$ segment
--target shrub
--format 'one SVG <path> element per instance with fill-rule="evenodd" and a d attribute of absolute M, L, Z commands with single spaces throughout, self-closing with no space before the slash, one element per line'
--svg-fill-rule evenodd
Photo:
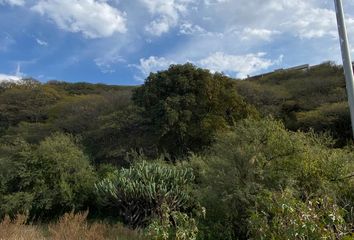
<path fill-rule="evenodd" d="M 246 120 L 236 126 L 233 131 L 220 137 L 218 141 L 212 146 L 211 150 L 200 156 L 192 156 L 191 161 L 196 171 L 197 180 L 200 184 L 200 189 L 197 190 L 201 204 L 207 208 L 206 218 L 200 226 L 201 234 L 201 239 L 249 239 L 249 228 L 247 222 L 256 205 L 268 200 L 262 198 L 261 192 L 268 191 L 277 194 L 288 188 L 292 189 L 297 193 L 294 198 L 298 206 L 314 199 L 333 199 L 333 204 L 348 210 L 353 207 L 352 195 L 353 187 L 352 179 L 345 177 L 354 172 L 353 153 L 346 150 L 334 149 L 329 148 L 333 142 L 328 136 L 320 136 L 313 133 L 290 132 L 285 129 L 282 123 L 270 119 L 258 120 Z M 343 213 L 342 217 L 346 219 L 348 214 Z"/>
<path fill-rule="evenodd" d="M 89 200 L 93 195 L 95 175 L 87 157 L 75 143 L 73 138 L 67 135 L 61 134 L 55 134 L 36 145 L 30 145 L 20 140 L 0 146 L 0 191 L 2 191 L 0 198 L 0 214 L 14 214 L 21 212 L 29 211 L 31 216 L 44 217 L 60 214 L 68 210 L 84 208 Z"/>
<path fill-rule="evenodd" d="M 38 227 L 29 225 L 26 225 L 27 221 L 27 216 L 25 215 L 17 215 L 16 218 L 12 219 L 8 216 L 4 216 L 6 217 L 0 222 L 0 239 L 13 240 L 44 240 L 44 238 Z"/>
<path fill-rule="evenodd" d="M 64 214 L 59 220 L 56 224 L 54 224 L 49 227 L 49 231 L 51 236 L 51 239 L 56 240 L 64 240 L 68 239 L 77 240 L 83 239 L 92 240 L 105 240 L 106 227 L 102 224 L 95 223 L 90 225 L 86 222 L 86 217 L 87 219 L 88 211 L 80 213 L 74 214 L 73 212 Z"/>
<path fill-rule="evenodd" d="M 147 228 L 147 235 L 150 239 L 159 240 L 166 240 L 170 239 L 179 240 L 193 240 L 197 239 L 198 229 L 196 220 L 188 215 L 188 214 L 177 211 L 171 211 L 167 205 L 163 204 L 161 208 L 162 215 L 154 219 Z"/>
<path fill-rule="evenodd" d="M 264 193 L 257 203 L 256 209 L 251 215 L 249 221 L 249 226 L 251 239 L 299 239 L 342 239 L 343 236 L 348 235 L 349 230 L 343 217 L 346 212 L 327 197 L 318 197 L 304 202 L 295 197 L 291 191 L 285 190 L 284 192 L 278 193 Z"/>
<path fill-rule="evenodd" d="M 62 240 L 66 239 L 75 240 L 79 240 L 83 239 L 94 240 L 104 239 L 111 240 L 145 240 L 146 238 L 141 232 L 129 229 L 121 225 L 122 224 L 111 225 L 99 222 L 88 223 L 87 218 L 88 212 L 76 213 L 70 212 L 72 213 L 67 213 L 60 217 L 58 221 L 49 225 L 48 227 L 44 225 L 35 225 L 28 223 L 28 215 L 17 215 L 13 220 L 7 215 L 0 223 L 0 239 L 9 240 L 42 240 L 46 239 L 55 240 Z"/>
<path fill-rule="evenodd" d="M 134 164 L 128 169 L 123 169 L 116 171 L 115 175 L 102 181 L 96 185 L 98 196 L 104 204 L 114 207 L 124 219 L 127 224 L 135 227 L 148 225 L 154 218 L 162 219 L 164 212 L 162 207 L 165 203 L 170 212 L 179 212 L 193 214 L 193 210 L 199 210 L 198 206 L 193 197 L 191 191 L 191 185 L 194 180 L 193 169 L 180 166 L 174 166 L 159 162 L 154 162 L 150 163 L 145 161 L 141 161 Z"/>

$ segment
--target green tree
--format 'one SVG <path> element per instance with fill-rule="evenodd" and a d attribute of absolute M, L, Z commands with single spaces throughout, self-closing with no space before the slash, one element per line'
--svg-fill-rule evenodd
<path fill-rule="evenodd" d="M 95 179 L 95 175 L 87 157 L 83 152 L 75 143 L 72 137 L 62 134 L 54 134 L 43 141 L 38 145 L 30 145 L 20 139 L 6 144 L 2 144 L 0 148 L 0 188 L 2 192 L 0 202 L 0 214 L 14 214 L 19 211 L 29 211 L 31 215 L 36 217 L 60 214 L 66 211 L 83 208 L 88 200 L 92 197 Z"/>
<path fill-rule="evenodd" d="M 229 78 L 219 73 L 212 74 L 207 70 L 197 68 L 191 64 L 183 65 L 171 65 L 168 70 L 150 74 L 143 85 L 134 91 L 133 97 L 134 103 L 143 108 L 143 114 L 150 128 L 151 135 L 155 136 L 157 144 L 162 152 L 165 151 L 173 156 L 183 155 L 189 151 L 197 151 L 210 144 L 214 137 L 215 133 L 221 130 L 225 130 L 229 126 L 233 126 L 238 119 L 244 118 L 252 112 L 251 108 L 247 105 L 237 93 L 234 86 L 234 82 Z"/>

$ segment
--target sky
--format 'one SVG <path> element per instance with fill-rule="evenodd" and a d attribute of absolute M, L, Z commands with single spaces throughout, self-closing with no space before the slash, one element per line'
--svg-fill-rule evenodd
<path fill-rule="evenodd" d="M 167 69 L 169 65 L 190 62 L 197 66 L 226 74 L 231 77 L 240 79 L 281 68 L 285 68 L 303 64 L 318 64 L 325 61 L 334 61 L 340 65 L 341 59 L 335 13 L 333 0 L 0 0 L 0 79 L 7 78 L 32 77 L 41 81 L 56 80 L 124 85 L 135 85 L 142 84 L 149 73 Z M 354 47 L 354 0 L 343 0 L 349 39 Z"/>

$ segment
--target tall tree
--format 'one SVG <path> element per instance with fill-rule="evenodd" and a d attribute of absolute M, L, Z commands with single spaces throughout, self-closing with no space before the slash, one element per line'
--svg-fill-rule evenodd
<path fill-rule="evenodd" d="M 133 98 L 134 102 L 143 109 L 143 115 L 151 127 L 150 130 L 156 137 L 157 144 L 161 151 L 165 151 L 173 156 L 182 155 L 190 151 L 196 151 L 201 150 L 204 146 L 209 145 L 212 141 L 216 132 L 226 129 L 229 126 L 234 125 L 236 120 L 246 117 L 253 111 L 242 99 L 237 93 L 234 87 L 234 83 L 231 79 L 220 73 L 212 74 L 210 71 L 198 68 L 191 64 L 183 65 L 171 65 L 168 70 L 155 73 L 151 73 L 142 86 L 134 91 Z"/>

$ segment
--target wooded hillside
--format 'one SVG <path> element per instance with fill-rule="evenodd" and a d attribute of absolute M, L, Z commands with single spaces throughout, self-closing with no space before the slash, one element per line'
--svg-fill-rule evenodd
<path fill-rule="evenodd" d="M 112 86 L 97 84 L 56 82 L 40 83 L 30 79 L 21 84 L 1 84 L 0 89 L 0 220 L 0 238 L 18 236 L 1 230 L 3 225 L 8 229 L 20 229 L 27 224 L 49 223 L 53 227 L 36 234 L 44 238 L 58 236 L 60 225 L 73 230 L 72 221 L 80 231 L 75 239 L 85 236 L 89 239 L 114 239 L 130 235 L 129 239 L 177 239 L 181 240 L 206 239 L 270 239 L 353 239 L 354 213 L 354 155 L 342 67 L 324 63 L 307 71 L 282 71 L 257 79 L 237 80 L 190 65 L 170 65 L 168 70 L 150 74 L 143 85 L 134 87 Z M 117 223 L 124 224 L 127 229 L 116 233 Z M 98 223 L 86 225 L 87 213 L 73 214 L 89 210 L 88 221 Z M 11 221 L 16 216 L 23 221 Z M 95 231 L 101 238 L 94 237 Z"/>

